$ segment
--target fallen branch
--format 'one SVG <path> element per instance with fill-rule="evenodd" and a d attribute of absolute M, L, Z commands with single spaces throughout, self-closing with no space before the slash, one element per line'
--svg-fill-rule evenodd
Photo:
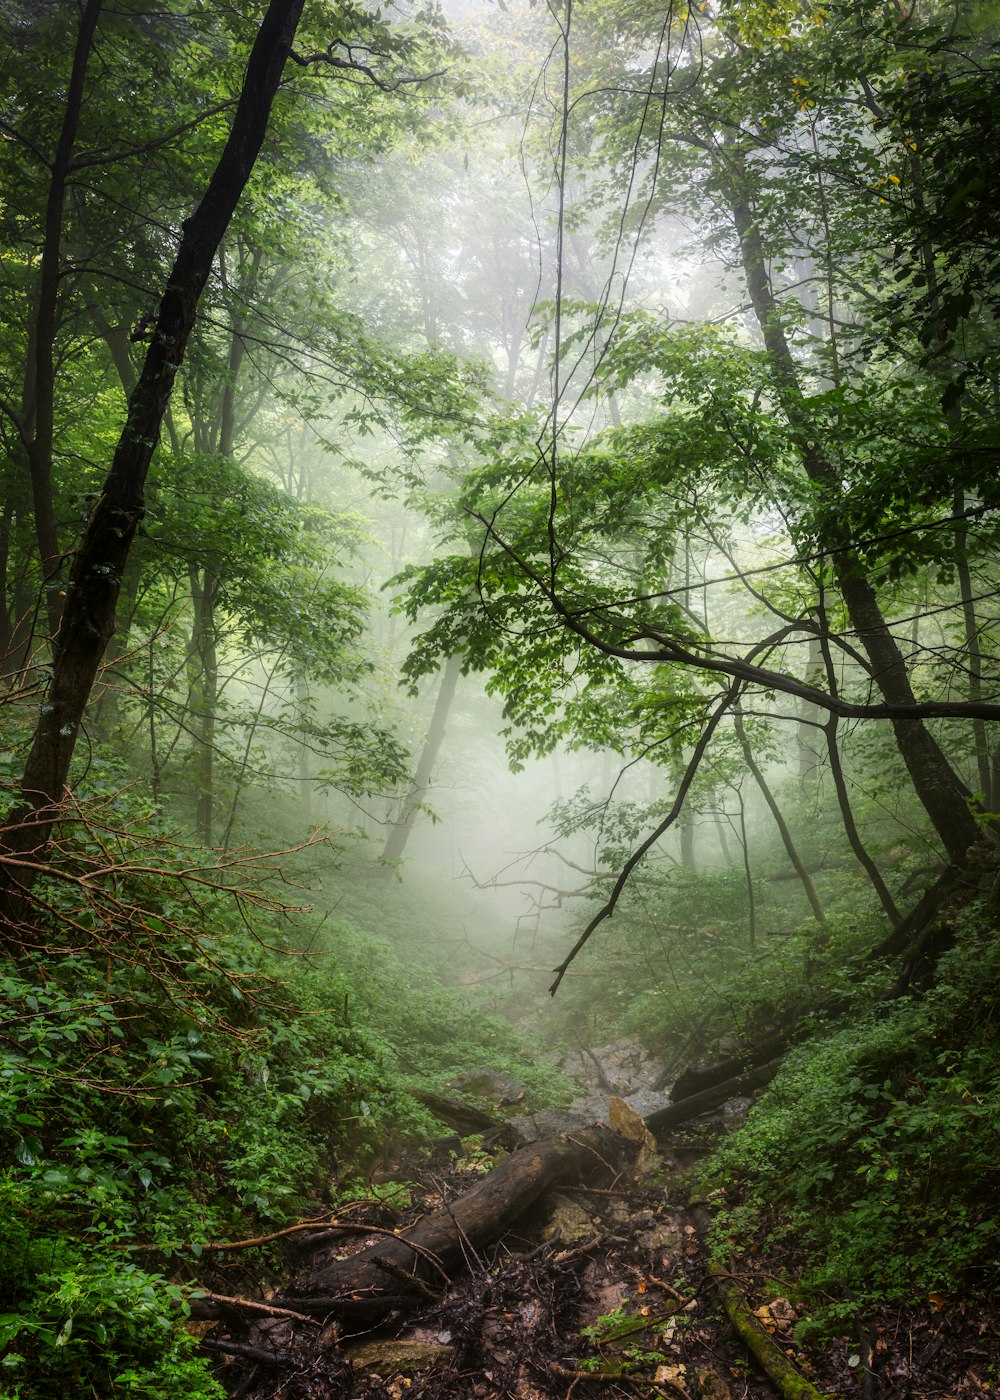
<path fill-rule="evenodd" d="M 597 1126 L 571 1137 L 559 1136 L 528 1145 L 510 1155 L 466 1193 L 421 1220 L 404 1235 L 390 1235 L 357 1254 L 317 1269 L 308 1281 L 308 1296 L 295 1297 L 295 1305 L 317 1318 L 335 1313 L 374 1318 L 392 1310 L 408 1312 L 421 1300 L 417 1280 L 428 1283 L 428 1260 L 440 1271 L 462 1264 L 470 1249 L 477 1250 L 505 1232 L 546 1190 L 567 1177 L 591 1168 L 595 1157 L 632 1155 L 635 1145 Z M 404 1290 L 390 1291 L 386 1274 L 404 1280 Z"/>
<path fill-rule="evenodd" d="M 707 1236 L 710 1220 L 706 1211 L 697 1208 L 691 1214 L 707 1258 L 707 1271 L 732 1325 L 782 1400 L 838 1400 L 837 1395 L 825 1394 L 804 1377 L 773 1338 L 765 1332 L 744 1294 L 728 1272 L 708 1257 Z"/>
<path fill-rule="evenodd" d="M 234 1296 L 223 1295 L 200 1289 L 189 1297 L 190 1317 L 202 1320 L 209 1320 L 229 1311 L 258 1313 L 270 1316 L 282 1317 L 314 1327 L 319 1325 L 314 1317 L 277 1305 L 259 1302 Z"/>

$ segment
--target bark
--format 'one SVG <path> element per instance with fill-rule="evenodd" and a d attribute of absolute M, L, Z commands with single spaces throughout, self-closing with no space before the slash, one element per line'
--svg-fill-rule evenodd
<path fill-rule="evenodd" d="M 413 785 L 405 800 L 401 816 L 389 833 L 381 858 L 387 864 L 400 860 L 404 852 L 418 812 L 430 786 L 435 764 L 446 732 L 448 718 L 455 694 L 462 662 L 458 655 L 449 658 L 443 672 L 431 720 L 417 767 Z"/>
<path fill-rule="evenodd" d="M 607 1130 L 595 1127 L 573 1136 L 560 1136 L 525 1146 L 509 1156 L 467 1193 L 426 1217 L 397 1238 L 385 1238 L 352 1257 L 327 1264 L 312 1272 L 308 1296 L 289 1299 L 295 1310 L 319 1317 L 337 1314 L 373 1318 L 391 1311 L 409 1311 L 425 1300 L 428 1287 L 439 1290 L 450 1282 L 449 1272 L 469 1262 L 472 1255 L 505 1232 L 547 1189 L 568 1177 L 576 1176 L 625 1152 L 632 1153 L 637 1147 Z"/>
<path fill-rule="evenodd" d="M 300 16 L 303 0 L 272 0 L 257 32 L 229 137 L 200 205 L 188 220 L 163 296 L 142 370 L 129 400 L 127 417 L 104 488 L 81 538 L 70 580 L 62 624 L 55 644 L 51 681 L 21 782 L 22 805 L 9 822 L 3 841 L 10 853 L 44 853 L 65 787 L 84 711 L 114 627 L 117 599 L 134 535 L 144 513 L 146 480 L 174 383 L 196 318 L 198 304 L 218 248 L 259 154 L 272 106 Z"/>
<path fill-rule="evenodd" d="M 756 763 L 746 734 L 741 715 L 737 711 L 734 715 L 734 727 L 746 764 L 757 784 L 774 819 L 789 858 L 800 880 L 815 918 L 821 924 L 826 922 L 825 914 L 810 876 L 797 851 L 789 829 L 779 806 L 760 768 Z"/>
<path fill-rule="evenodd" d="M 809 419 L 806 400 L 782 325 L 770 280 L 763 241 L 745 192 L 746 172 L 738 157 L 730 151 L 729 196 L 751 302 L 762 331 L 777 393 L 807 478 L 833 502 L 842 492 L 836 468 L 827 460 Z M 916 792 L 952 861 L 961 862 L 978 834 L 967 793 L 933 737 L 919 718 L 892 718 L 895 740 Z M 909 705 L 916 703 L 904 657 L 884 617 L 875 592 L 856 553 L 846 539 L 833 556 L 833 568 L 850 620 L 871 662 L 874 681 L 888 704 Z"/>

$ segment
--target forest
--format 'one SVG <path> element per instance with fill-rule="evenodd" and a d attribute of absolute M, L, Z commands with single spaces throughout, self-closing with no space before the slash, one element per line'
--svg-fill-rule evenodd
<path fill-rule="evenodd" d="M 973 1400 L 1000 1392 L 1000 219 L 1000 3 L 989 0 L 279 0 L 0 0 L 0 1399 L 489 1400 Z"/>

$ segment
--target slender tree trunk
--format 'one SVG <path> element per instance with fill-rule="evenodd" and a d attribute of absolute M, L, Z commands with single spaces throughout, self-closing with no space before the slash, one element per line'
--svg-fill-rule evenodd
<path fill-rule="evenodd" d="M 34 341 L 33 433 L 28 444 L 28 458 L 43 588 L 46 587 L 46 607 L 53 636 L 56 630 L 60 609 L 50 582 L 59 568 L 61 555 L 56 526 L 52 478 L 52 455 L 54 436 L 55 379 L 55 341 L 57 329 L 63 219 L 68 179 L 83 100 L 85 78 L 103 0 L 88 0 L 80 19 L 60 133 L 51 165 L 41 254 L 39 264 Z"/>
<path fill-rule="evenodd" d="M 955 494 L 953 508 L 955 519 L 955 552 L 965 637 L 965 654 L 968 671 L 968 695 L 970 700 L 977 701 L 982 700 L 982 671 L 983 661 L 967 551 L 968 531 L 965 518 L 966 500 L 964 492 L 960 487 Z M 989 749 L 985 720 L 973 718 L 972 725 L 975 746 L 978 786 L 987 803 L 991 794 L 991 771 Z"/>
<path fill-rule="evenodd" d="M 783 814 L 761 770 L 755 760 L 746 734 L 742 715 L 734 710 L 734 729 L 746 763 L 774 819 L 789 858 L 801 882 L 814 916 L 818 923 L 826 923 L 825 913 L 809 874 L 799 856 Z"/>
<path fill-rule="evenodd" d="M 418 764 L 413 785 L 404 802 L 402 812 L 390 831 L 382 855 L 383 861 L 387 863 L 398 861 L 403 855 L 420 806 L 429 788 L 438 754 L 446 732 L 447 722 L 461 671 L 462 658 L 456 655 L 449 658 L 443 672 L 432 716 Z"/>
<path fill-rule="evenodd" d="M 829 762 L 844 828 L 853 853 L 868 876 L 884 909 L 894 924 L 898 924 L 902 917 L 876 863 L 865 847 L 855 821 L 846 779 L 842 764 L 838 738 L 839 717 L 832 713 L 824 727 Z M 818 638 L 825 667 L 827 683 L 831 694 L 835 694 L 837 689 L 836 674 L 827 632 L 823 630 Z"/>
<path fill-rule="evenodd" d="M 842 492 L 837 472 L 823 454 L 816 429 L 810 423 L 808 409 L 771 286 L 762 238 L 745 194 L 746 172 L 738 157 L 730 151 L 729 196 L 751 302 L 763 334 L 775 386 L 807 478 L 833 501 Z M 967 792 L 922 720 L 900 718 L 891 720 L 896 742 L 917 794 L 952 861 L 961 864 L 978 835 Z M 852 623 L 871 662 L 873 678 L 886 702 L 911 706 L 915 701 L 905 660 L 881 610 L 875 592 L 848 540 L 833 556 L 834 573 Z"/>
<path fill-rule="evenodd" d="M 680 824 L 680 856 L 681 864 L 684 868 L 693 872 L 696 870 L 695 849 L 695 829 L 694 814 L 688 811 Z"/>
<path fill-rule="evenodd" d="M 713 813 L 714 823 L 724 864 L 727 868 L 732 865 L 732 858 L 727 835 L 725 828 L 725 824 L 718 810 Z"/>
<path fill-rule="evenodd" d="M 819 759 L 817 741 L 820 716 L 818 707 L 807 700 L 802 700 L 800 710 L 802 723 L 797 726 L 796 735 L 799 777 L 804 780 L 815 777 Z M 806 679 L 812 683 L 818 670 L 822 670 L 823 658 L 819 638 L 814 635 L 809 637 L 809 648 Z"/>
<path fill-rule="evenodd" d="M 192 686 L 195 740 L 194 749 L 194 781 L 196 800 L 195 827 L 200 840 L 209 846 L 213 840 L 216 710 L 218 699 L 218 656 L 215 613 L 216 583 L 209 571 L 191 570 L 193 613 L 191 652 L 195 673 Z"/>
<path fill-rule="evenodd" d="M 143 367 L 129 401 L 127 417 L 104 488 L 76 550 L 62 624 L 55 645 L 51 681 L 21 781 L 23 803 L 9 821 L 3 838 L 7 851 L 40 854 L 46 849 L 65 787 L 86 704 L 113 630 L 121 579 L 136 530 L 144 512 L 146 479 L 173 387 L 197 313 L 198 304 L 218 248 L 258 156 L 266 131 L 270 112 L 291 47 L 304 0 L 271 0 L 254 42 L 230 134 L 200 205 L 185 223 L 181 243 L 162 298 Z"/>
<path fill-rule="evenodd" d="M 751 861 L 749 855 L 749 846 L 746 819 L 746 806 L 741 787 L 737 787 L 736 792 L 739 808 L 740 842 L 744 875 L 747 893 L 748 909 L 748 942 L 751 949 L 756 947 L 756 910 Z"/>

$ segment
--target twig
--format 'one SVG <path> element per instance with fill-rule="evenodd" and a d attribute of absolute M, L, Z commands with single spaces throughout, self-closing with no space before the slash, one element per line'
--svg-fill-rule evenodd
<path fill-rule="evenodd" d="M 295 1321 L 305 1323 L 312 1327 L 319 1327 L 320 1323 L 315 1318 L 289 1309 L 267 1303 L 262 1303 L 238 1297 L 218 1294 L 200 1289 L 190 1296 L 192 1302 L 203 1301 L 215 1306 L 259 1313 L 271 1316 L 283 1317 Z"/>
<path fill-rule="evenodd" d="M 287 1366 L 293 1364 L 293 1359 L 281 1353 L 270 1352 L 264 1349 L 226 1340 L 217 1340 L 213 1338 L 203 1338 L 200 1344 L 203 1349 L 222 1352 L 255 1362 L 277 1366 Z"/>
<path fill-rule="evenodd" d="M 384 1259 L 375 1259 L 374 1262 L 378 1268 L 396 1278 L 432 1302 L 439 1302 L 442 1296 L 416 1275 L 408 1272 L 399 1265 L 392 1261 Z"/>

